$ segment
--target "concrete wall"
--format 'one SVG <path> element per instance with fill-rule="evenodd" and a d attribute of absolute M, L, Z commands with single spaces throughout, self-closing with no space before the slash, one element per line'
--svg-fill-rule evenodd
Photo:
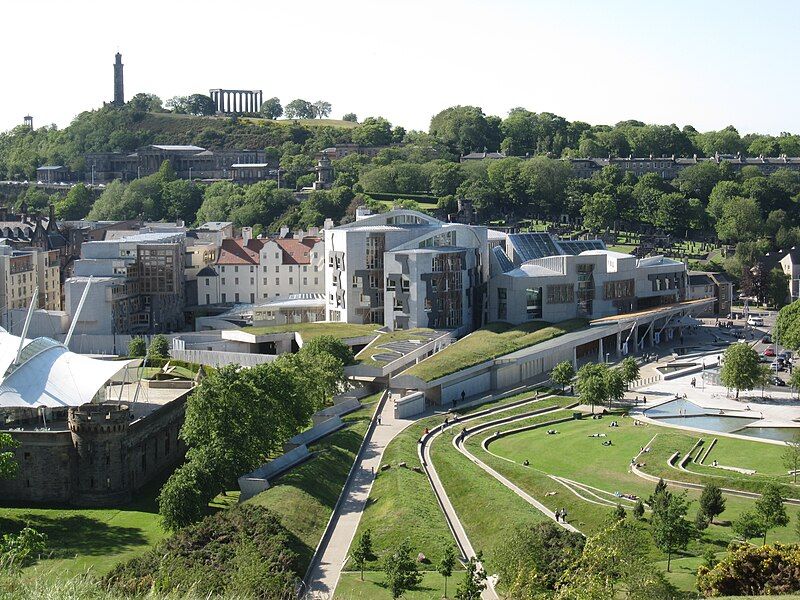
<path fill-rule="evenodd" d="M 354 398 L 350 398 L 332 406 L 319 411 L 312 416 L 312 420 L 315 425 L 319 424 L 331 418 L 338 416 L 342 416 L 358 409 L 362 406 L 360 400 Z"/>
<path fill-rule="evenodd" d="M 253 471 L 238 478 L 238 483 L 241 491 L 240 498 L 240 502 L 244 501 L 269 488 L 269 478 L 273 478 L 282 472 L 306 460 L 310 455 L 306 445 L 302 445 L 265 464 Z"/>
<path fill-rule="evenodd" d="M 233 364 L 236 364 L 249 367 L 274 361 L 278 356 L 276 355 L 236 352 L 231 352 L 200 350 L 180 350 L 172 349 L 169 354 L 174 358 L 194 363 L 217 367 Z"/>
<path fill-rule="evenodd" d="M 394 417 L 397 419 L 404 419 L 422 412 L 425 410 L 425 395 L 421 392 L 415 392 L 394 401 Z"/>
<path fill-rule="evenodd" d="M 288 449 L 302 445 L 308 445 L 331 433 L 344 426 L 344 423 L 339 416 L 335 416 L 312 427 L 291 438 L 287 444 Z"/>

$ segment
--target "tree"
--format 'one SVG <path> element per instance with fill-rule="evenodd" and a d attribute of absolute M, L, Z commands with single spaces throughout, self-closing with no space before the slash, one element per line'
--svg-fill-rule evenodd
<path fill-rule="evenodd" d="M 639 377 L 639 367 L 635 357 L 631 356 L 627 356 L 621 363 L 620 368 L 623 380 L 627 386 Z"/>
<path fill-rule="evenodd" d="M 163 102 L 157 95 L 149 93 L 141 93 L 141 92 L 134 95 L 126 104 L 135 111 L 142 112 L 163 112 Z"/>
<path fill-rule="evenodd" d="M 768 531 L 776 527 L 781 527 L 785 526 L 790 522 L 784 505 L 779 486 L 774 483 L 767 483 L 764 488 L 761 497 L 755 501 L 755 509 L 760 518 L 764 526 L 763 539 L 763 543 L 766 544 L 766 536 Z"/>
<path fill-rule="evenodd" d="M 285 108 L 284 112 L 286 116 L 291 119 L 309 119 L 314 118 L 314 112 L 313 105 L 308 101 L 301 99 L 295 99 L 288 103 Z"/>
<path fill-rule="evenodd" d="M 92 192 L 81 182 L 72 187 L 64 198 L 55 203 L 55 210 L 56 214 L 60 219 L 69 220 L 77 220 L 85 218 L 91 209 L 93 202 Z"/>
<path fill-rule="evenodd" d="M 697 587 L 703 597 L 766 597 L 781 597 L 785 595 L 800 592 L 800 546 L 794 544 L 784 545 L 780 544 L 759 546 L 741 543 L 738 547 L 734 547 L 718 562 L 712 567 L 702 565 L 698 568 Z"/>
<path fill-rule="evenodd" d="M 351 555 L 354 565 L 360 570 L 360 577 L 363 582 L 363 577 L 364 567 L 367 561 L 370 560 L 373 554 L 371 535 L 370 529 L 366 529 L 359 538 L 359 539 Z"/>
<path fill-rule="evenodd" d="M 195 450 L 190 456 L 190 460 L 176 469 L 161 488 L 158 498 L 159 513 L 163 527 L 171 532 L 201 520 L 208 510 L 208 504 L 211 498 L 216 495 L 217 491 L 212 494 L 205 491 L 213 480 L 213 476 L 208 470 L 211 466 L 206 459 L 201 460 L 197 459 L 202 453 Z"/>
<path fill-rule="evenodd" d="M 0 432 L 0 480 L 5 479 L 10 479 L 16 476 L 18 467 L 15 457 L 14 450 L 19 444 L 10 434 L 6 433 Z"/>
<path fill-rule="evenodd" d="M 565 386 L 569 384 L 575 376 L 575 371 L 571 361 L 566 360 L 559 363 L 552 369 L 550 376 L 551 382 L 561 385 L 562 391 L 563 393 Z"/>
<path fill-rule="evenodd" d="M 621 401 L 624 397 L 626 386 L 621 369 L 612 369 L 606 368 L 604 375 L 605 396 L 609 403 Z"/>
<path fill-rule="evenodd" d="M 639 499 L 636 503 L 633 510 L 633 514 L 636 519 L 639 520 L 643 519 L 645 511 L 644 503 Z"/>
<path fill-rule="evenodd" d="M 613 509 L 612 514 L 612 518 L 618 521 L 625 520 L 627 516 L 625 509 L 621 504 L 617 504 L 615 508 Z"/>
<path fill-rule="evenodd" d="M 357 116 L 356 114 L 351 112 L 352 113 L 346 113 L 342 118 L 342 120 L 350 122 L 356 122 L 357 124 Z"/>
<path fill-rule="evenodd" d="M 777 308 L 780 308 L 786 305 L 786 301 L 789 296 L 789 277 L 780 267 L 776 267 L 767 275 L 767 284 L 765 294 L 765 298 L 768 304 Z"/>
<path fill-rule="evenodd" d="M 260 105 L 260 112 L 266 119 L 277 119 L 283 115 L 284 110 L 280 103 L 279 98 L 273 97 L 266 100 Z"/>
<path fill-rule="evenodd" d="M 393 599 L 397 599 L 405 592 L 417 585 L 421 580 L 421 576 L 418 570 L 416 562 L 412 556 L 412 551 L 408 540 L 404 540 L 394 551 L 386 555 L 383 561 L 383 570 L 385 574 L 385 584 L 389 589 Z"/>
<path fill-rule="evenodd" d="M 391 141 L 391 123 L 382 117 L 368 117 L 357 127 L 352 130 L 352 138 L 353 142 L 361 146 L 371 147 L 388 145 Z"/>
<path fill-rule="evenodd" d="M 584 547 L 585 540 L 582 535 L 567 530 L 551 521 L 516 527 L 497 551 L 496 566 L 501 581 L 507 582 L 510 597 L 529 597 L 539 593 L 554 590 L 564 571 L 579 558 Z"/>
<path fill-rule="evenodd" d="M 486 580 L 487 576 L 485 571 L 479 564 L 482 560 L 482 553 L 479 551 L 476 556 L 470 558 L 466 566 L 464 578 L 462 582 L 458 587 L 455 597 L 456 600 L 479 600 L 484 589 L 486 589 Z"/>
<path fill-rule="evenodd" d="M 725 500 L 719 487 L 713 483 L 707 483 L 703 489 L 699 501 L 699 513 L 707 517 L 710 523 L 713 523 L 715 518 L 724 512 L 725 508 Z"/>
<path fill-rule="evenodd" d="M 792 440 L 786 441 L 786 448 L 782 456 L 783 464 L 792 475 L 794 483 L 797 483 L 798 474 L 800 473 L 800 432 L 795 432 Z"/>
<path fill-rule="evenodd" d="M 721 217 L 716 224 L 716 232 L 720 239 L 729 242 L 746 241 L 756 239 L 763 229 L 763 221 L 758 203 L 754 199 L 737 197 L 730 200 L 723 208 Z"/>
<path fill-rule="evenodd" d="M 741 514 L 739 518 L 733 523 L 732 528 L 735 534 L 745 541 L 758 537 L 766 536 L 766 527 L 762 517 L 758 512 L 748 511 Z"/>
<path fill-rule="evenodd" d="M 598 231 L 606 228 L 612 225 L 617 216 L 617 203 L 611 195 L 598 192 L 590 196 L 585 197 L 581 210 L 584 222 L 584 226 L 594 231 Z"/>
<path fill-rule="evenodd" d="M 677 551 L 685 549 L 695 534 L 694 528 L 690 522 L 685 519 L 688 509 L 688 504 L 686 500 L 686 492 L 675 495 L 665 491 L 657 494 L 652 505 L 652 515 L 650 521 L 652 537 L 657 547 L 668 555 L 667 572 L 670 572 L 672 555 Z"/>
<path fill-rule="evenodd" d="M 752 390 L 762 379 L 758 353 L 747 344 L 737 343 L 729 346 L 725 351 L 723 365 L 720 375 L 720 380 L 725 386 L 736 390 L 736 399 L 738 400 L 740 390 Z"/>
<path fill-rule="evenodd" d="M 329 116 L 331 112 L 332 108 L 331 104 L 326 101 L 319 100 L 314 102 L 312 106 L 312 111 L 315 118 L 323 118 Z"/>
<path fill-rule="evenodd" d="M 444 597 L 447 597 L 447 579 L 452 576 L 453 570 L 456 564 L 456 557 L 455 550 L 452 544 L 447 544 L 444 548 L 442 556 L 437 569 L 444 579 Z"/>
<path fill-rule="evenodd" d="M 217 111 L 215 102 L 208 96 L 201 94 L 193 94 L 188 97 L 186 104 L 186 110 L 188 114 L 203 116 L 207 116 L 214 115 Z"/>
<path fill-rule="evenodd" d="M 787 348 L 793 350 L 800 348 L 800 300 L 798 300 L 780 309 L 773 330 L 773 334 L 779 344 Z"/>
<path fill-rule="evenodd" d="M 45 551 L 47 538 L 44 534 L 26 526 L 17 534 L 12 533 L 4 534 L 0 540 L 0 573 L 7 571 L 17 572 Z"/>
<path fill-rule="evenodd" d="M 128 346 L 128 357 L 144 357 L 146 354 L 146 344 L 144 339 L 140 337 L 134 337 L 129 341 Z"/>
<path fill-rule="evenodd" d="M 151 341 L 148 351 L 148 356 L 151 358 L 169 358 L 169 343 L 167 339 L 164 335 L 158 334 Z"/>
<path fill-rule="evenodd" d="M 441 111 L 432 118 L 429 129 L 430 134 L 449 147 L 454 154 L 466 154 L 472 151 L 495 151 L 499 149 L 500 134 L 499 123 L 486 118 L 481 108 L 472 106 L 454 106 Z"/>
<path fill-rule="evenodd" d="M 591 405 L 593 413 L 595 405 L 603 403 L 607 397 L 605 382 L 605 372 L 608 368 L 604 365 L 592 363 L 587 363 L 580 368 L 577 374 L 577 389 L 582 403 Z"/>

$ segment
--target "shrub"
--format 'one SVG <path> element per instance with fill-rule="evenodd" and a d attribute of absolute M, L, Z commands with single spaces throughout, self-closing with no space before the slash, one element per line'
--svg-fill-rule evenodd
<path fill-rule="evenodd" d="M 169 358 L 169 343 L 166 337 L 160 334 L 152 339 L 148 352 L 148 357 L 161 358 Z"/>
<path fill-rule="evenodd" d="M 742 595 L 753 596 L 790 594 L 800 591 L 800 545 L 782 545 L 777 543 L 758 547 L 746 544 L 733 549 L 724 559 L 711 569 L 702 565 L 698 569 L 697 586 L 699 591 L 706 596 L 737 596 Z"/>
<path fill-rule="evenodd" d="M 140 337 L 134 337 L 129 341 L 128 346 L 128 357 L 144 357 L 146 353 L 146 345 L 144 339 Z"/>
<path fill-rule="evenodd" d="M 298 569 L 296 552 L 291 548 L 292 539 L 275 514 L 263 507 L 246 504 L 209 516 L 196 524 L 182 529 L 145 554 L 118 565 L 101 582 L 113 591 L 128 595 L 144 594 L 152 590 L 162 594 L 191 589 L 202 595 L 227 594 L 250 598 L 267 599 L 280 599 L 290 596 Z"/>

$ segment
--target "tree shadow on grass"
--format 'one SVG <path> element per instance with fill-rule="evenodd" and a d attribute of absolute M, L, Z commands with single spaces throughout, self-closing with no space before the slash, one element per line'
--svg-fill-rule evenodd
<path fill-rule="evenodd" d="M 14 519 L 0 518 L 0 531 L 4 533 L 17 532 L 28 525 L 47 536 L 47 547 L 52 558 L 71 558 L 77 554 L 94 556 L 119 553 L 148 543 L 147 539 L 138 528 L 111 525 L 101 520 L 79 515 L 52 517 L 35 513 L 23 513 Z"/>

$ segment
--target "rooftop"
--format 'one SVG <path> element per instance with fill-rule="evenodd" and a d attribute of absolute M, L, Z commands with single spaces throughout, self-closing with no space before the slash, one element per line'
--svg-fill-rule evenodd
<path fill-rule="evenodd" d="M 402 373 L 430 382 L 453 373 L 485 362 L 490 360 L 586 327 L 588 323 L 585 319 L 575 319 L 553 324 L 541 321 L 536 321 L 514 326 L 504 323 L 492 323 L 460 339 L 443 350 L 416 364 Z"/>
<path fill-rule="evenodd" d="M 375 334 L 380 325 L 374 324 L 356 324 L 324 321 L 270 326 L 262 327 L 248 327 L 242 328 L 241 332 L 256 335 L 265 335 L 294 332 L 299 333 L 305 341 L 320 336 L 329 335 L 339 339 L 347 339 L 361 337 Z"/>

